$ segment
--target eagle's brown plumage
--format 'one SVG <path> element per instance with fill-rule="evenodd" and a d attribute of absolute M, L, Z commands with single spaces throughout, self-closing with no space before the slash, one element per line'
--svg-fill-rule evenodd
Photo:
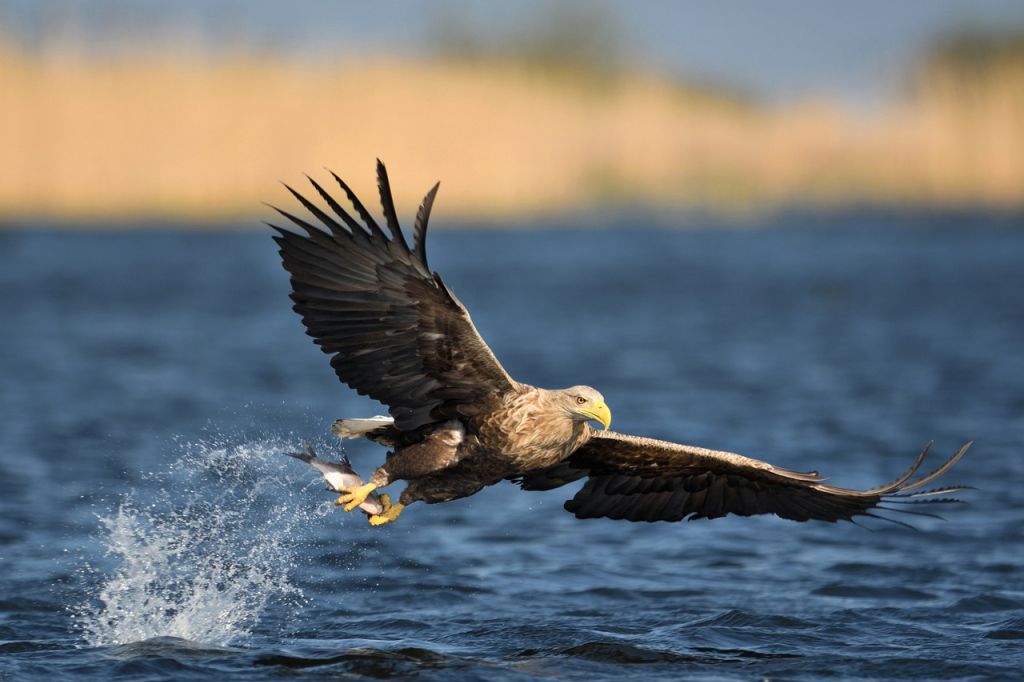
<path fill-rule="evenodd" d="M 603 517 L 643 521 L 713 518 L 726 515 L 774 514 L 792 520 L 849 520 L 877 509 L 910 510 L 882 507 L 882 503 L 943 502 L 960 487 L 920 490 L 960 460 L 969 443 L 932 473 L 911 481 L 925 459 L 926 447 L 906 475 L 887 485 L 862 492 L 826 485 L 817 473 L 798 473 L 739 455 L 592 429 L 589 419 L 608 423 L 611 416 L 599 392 L 583 385 L 555 392 L 514 382 L 481 338 L 464 307 L 426 261 L 426 231 L 438 184 L 430 190 L 417 213 L 411 249 L 399 226 L 386 170 L 378 160 L 378 183 L 387 233 L 342 179 L 331 173 L 348 198 L 358 220 L 315 181 L 309 178 L 327 211 L 286 185 L 289 192 L 322 226 L 275 208 L 304 233 L 274 227 L 285 269 L 291 274 L 292 298 L 309 334 L 327 355 L 339 378 L 358 392 L 388 405 L 392 421 L 356 428 L 350 424 L 369 420 L 342 420 L 335 427 L 340 436 L 364 435 L 395 449 L 367 484 L 341 500 L 353 509 L 372 490 L 398 479 L 410 481 L 395 508 L 371 519 L 374 524 L 393 521 L 404 506 L 416 501 L 439 502 L 466 496 L 503 479 L 518 480 L 525 490 L 548 490 L 586 477 L 586 484 L 565 506 L 579 518 Z"/>

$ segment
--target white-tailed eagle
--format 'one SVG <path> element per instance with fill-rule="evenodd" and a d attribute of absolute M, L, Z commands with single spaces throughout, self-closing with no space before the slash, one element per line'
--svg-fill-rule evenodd
<path fill-rule="evenodd" d="M 294 308 L 344 384 L 386 405 L 391 417 L 337 421 L 333 429 L 341 437 L 364 436 L 391 449 L 386 460 L 365 484 L 346 484 L 338 501 L 347 510 L 369 506 L 371 525 L 393 522 L 406 506 L 418 501 L 437 503 L 465 497 L 502 480 L 515 480 L 525 490 L 548 490 L 585 478 L 585 484 L 564 507 L 579 518 L 604 517 L 634 521 L 669 521 L 737 515 L 774 514 L 786 519 L 836 521 L 874 515 L 873 510 L 909 511 L 901 503 L 954 502 L 946 497 L 962 487 L 924 488 L 952 467 L 970 447 L 968 442 L 933 472 L 915 478 L 929 449 L 925 447 L 908 472 L 891 483 L 864 491 L 831 486 L 817 472 L 801 473 L 740 455 L 607 431 L 612 416 L 602 394 L 586 385 L 551 391 L 514 381 L 478 334 L 465 308 L 427 261 L 426 231 L 438 184 L 428 192 L 415 218 L 410 247 L 399 225 L 385 167 L 378 161 L 377 176 L 384 219 L 382 227 L 341 178 L 332 174 L 353 207 L 347 210 L 315 181 L 309 179 L 323 206 L 287 188 L 320 225 L 275 208 L 301 232 L 274 227 L 284 267 L 290 273 Z M 395 503 L 386 495 L 367 497 L 398 479 L 409 483 Z"/>

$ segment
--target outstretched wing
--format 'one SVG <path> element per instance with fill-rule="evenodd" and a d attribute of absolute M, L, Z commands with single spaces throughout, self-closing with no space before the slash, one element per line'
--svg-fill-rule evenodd
<path fill-rule="evenodd" d="M 956 501 L 943 496 L 963 489 L 960 485 L 928 490 L 920 490 L 951 468 L 971 446 L 967 443 L 936 470 L 913 481 L 929 450 L 926 446 L 907 473 L 891 483 L 868 490 L 861 491 L 826 485 L 818 472 L 800 473 L 736 454 L 609 432 L 596 432 L 593 437 L 567 460 L 549 469 L 522 476 L 521 485 L 526 490 L 548 490 L 587 476 L 587 483 L 564 507 L 579 518 L 603 517 L 636 521 L 670 521 L 738 515 L 773 514 L 796 521 L 819 520 L 829 521 L 850 520 L 859 515 L 876 516 L 873 509 L 935 516 L 929 513 L 904 508 L 907 503 Z"/>
<path fill-rule="evenodd" d="M 285 269 L 291 274 L 292 301 L 306 328 L 324 352 L 332 355 L 331 364 L 340 379 L 358 392 L 388 405 L 399 429 L 410 430 L 438 420 L 471 413 L 474 405 L 516 386 L 479 335 L 464 307 L 427 263 L 425 241 L 428 220 L 438 185 L 429 190 L 417 214 L 413 232 L 414 246 L 410 249 L 399 226 L 385 167 L 378 161 L 377 178 L 388 234 L 384 232 L 344 181 L 332 173 L 362 222 L 357 221 L 313 179 L 309 180 L 331 214 L 286 185 L 291 194 L 322 224 L 322 228 L 275 207 L 278 212 L 306 233 L 302 234 L 273 226 Z"/>

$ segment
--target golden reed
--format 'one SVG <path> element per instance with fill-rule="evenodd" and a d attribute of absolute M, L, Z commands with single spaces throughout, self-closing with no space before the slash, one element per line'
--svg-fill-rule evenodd
<path fill-rule="evenodd" d="M 746 210 L 787 203 L 897 203 L 1015 207 L 1024 206 L 1024 71 L 1019 63 L 990 71 L 967 85 L 932 73 L 911 94 L 870 114 L 855 114 L 825 100 L 773 106 L 749 104 L 691 91 L 656 75 L 640 73 L 604 77 L 506 64 L 388 58 L 316 62 L 257 56 L 193 57 L 158 53 L 116 58 L 33 55 L 0 49 L 0 75 L 4 104 L 0 109 L 0 218 L 45 217 L 76 219 L 151 217 L 229 221 L 262 213 L 259 201 L 284 197 L 274 180 L 302 183 L 301 172 L 320 173 L 324 165 L 350 178 L 357 191 L 371 192 L 372 160 L 379 156 L 390 165 L 397 200 L 409 211 L 435 179 L 443 180 L 439 208 L 450 217 L 486 219 L 556 213 L 626 203 Z"/>

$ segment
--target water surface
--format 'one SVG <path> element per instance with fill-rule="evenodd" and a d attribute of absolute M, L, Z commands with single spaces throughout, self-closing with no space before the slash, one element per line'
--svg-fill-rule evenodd
<path fill-rule="evenodd" d="M 615 413 L 615 429 L 741 452 L 800 470 L 818 468 L 839 485 L 871 486 L 896 477 L 928 439 L 943 456 L 970 438 L 978 443 L 947 480 L 977 487 L 945 522 L 915 518 L 920 530 L 733 518 L 677 524 L 577 521 L 560 509 L 573 490 L 526 494 L 506 484 L 449 505 L 411 507 L 394 526 L 377 530 L 337 509 L 304 467 L 282 454 L 310 441 L 327 454 L 338 450 L 327 434 L 333 418 L 377 414 L 380 407 L 342 387 L 289 308 L 286 277 L 267 234 L 158 231 L 119 233 L 0 232 L 0 508 L 0 679 L 63 676 L 163 679 L 331 676 L 484 679 L 819 679 L 824 678 L 1013 679 L 1024 664 L 1024 511 L 1021 504 L 1024 428 L 1024 232 L 1008 230 L 1015 218 L 965 214 L 940 225 L 913 215 L 843 214 L 742 231 L 614 229 L 441 232 L 432 236 L 431 256 L 509 371 L 520 380 L 550 387 L 589 383 L 601 389 Z M 355 444 L 347 449 L 360 472 L 368 473 L 384 455 L 371 444 Z"/>

